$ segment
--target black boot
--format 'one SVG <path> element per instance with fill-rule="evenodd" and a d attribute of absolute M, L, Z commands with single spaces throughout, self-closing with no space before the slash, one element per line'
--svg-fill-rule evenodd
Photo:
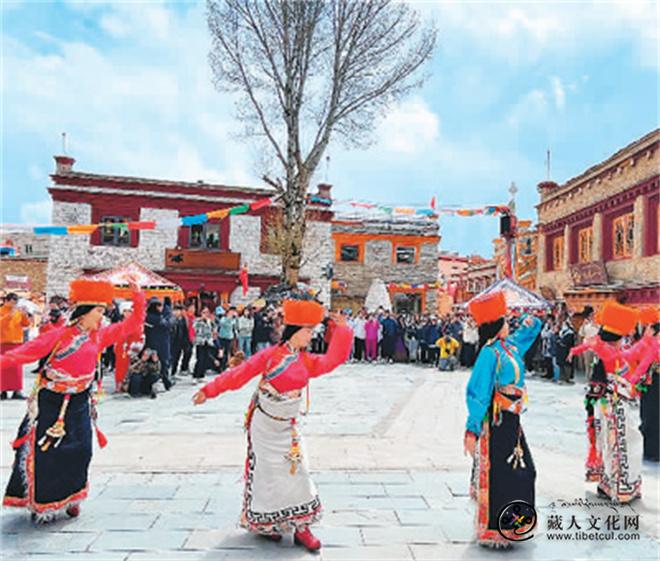
<path fill-rule="evenodd" d="M 17 400 L 24 400 L 27 398 L 19 391 L 14 391 L 12 397 L 12 399 Z"/>
<path fill-rule="evenodd" d="M 0 400 L 4 400 L 8 399 L 8 395 L 6 391 L 2 391 L 0 394 Z"/>

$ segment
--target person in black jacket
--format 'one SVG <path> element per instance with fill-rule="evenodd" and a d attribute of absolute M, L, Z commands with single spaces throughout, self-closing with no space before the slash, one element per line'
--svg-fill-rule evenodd
<path fill-rule="evenodd" d="M 173 324 L 173 320 L 169 298 L 165 298 L 165 306 L 156 297 L 152 297 L 149 301 L 145 323 L 145 346 L 154 350 L 157 352 L 161 368 L 161 377 L 166 390 L 170 389 L 173 383 L 169 376 L 170 363 L 171 359 L 170 332 Z"/>
<path fill-rule="evenodd" d="M 254 313 L 254 324 L 252 340 L 255 346 L 255 352 L 262 350 L 271 344 L 271 324 L 263 308 Z"/>
<path fill-rule="evenodd" d="M 174 315 L 171 336 L 171 374 L 173 379 L 175 378 L 181 357 L 183 356 L 182 367 L 182 373 L 187 373 L 189 368 L 189 364 L 192 353 L 192 343 L 190 339 L 190 334 L 188 321 L 185 315 L 184 305 L 178 304 L 174 306 Z"/>
<path fill-rule="evenodd" d="M 558 335 L 557 350 L 557 361 L 560 371 L 560 382 L 567 384 L 574 384 L 574 379 L 573 359 L 570 355 L 571 349 L 577 344 L 577 332 L 570 316 L 567 316 L 561 327 Z"/>

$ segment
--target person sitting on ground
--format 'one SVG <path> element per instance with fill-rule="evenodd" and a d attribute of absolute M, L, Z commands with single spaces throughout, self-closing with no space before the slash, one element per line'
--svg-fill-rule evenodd
<path fill-rule="evenodd" d="M 439 350 L 440 355 L 439 362 L 439 369 L 442 371 L 452 371 L 455 369 L 457 362 L 457 353 L 460 346 L 457 340 L 452 337 L 448 334 L 446 334 L 436 341 L 436 346 Z"/>
<path fill-rule="evenodd" d="M 138 397 L 142 395 L 149 395 L 153 400 L 157 397 L 156 392 L 153 386 L 161 378 L 161 365 L 157 351 L 149 348 L 145 348 L 133 360 L 129 368 L 129 374 L 125 379 L 125 385 L 122 391 L 127 391 L 133 397 Z"/>

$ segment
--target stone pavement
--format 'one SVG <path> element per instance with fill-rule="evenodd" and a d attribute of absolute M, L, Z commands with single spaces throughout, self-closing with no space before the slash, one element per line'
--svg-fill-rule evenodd
<path fill-rule="evenodd" d="M 656 465 L 644 464 L 643 499 L 630 506 L 614 508 L 595 497 L 593 484 L 583 483 L 582 465 L 586 446 L 581 386 L 557 386 L 532 378 L 529 382 L 530 404 L 523 421 L 537 469 L 537 508 L 540 520 L 534 538 L 507 553 L 487 551 L 472 544 L 473 505 L 468 497 L 469 460 L 461 453 L 465 411 L 463 393 L 469 372 L 440 373 L 432 369 L 405 365 L 345 365 L 333 374 L 312 381 L 311 412 L 303 421 L 307 451 L 326 514 L 316 530 L 325 545 L 319 557 L 293 546 L 289 537 L 277 545 L 249 535 L 236 527 L 242 492 L 241 471 L 244 460 L 243 414 L 255 383 L 195 408 L 189 402 L 195 388 L 188 377 L 155 400 L 107 396 L 100 406 L 100 424 L 111 440 L 105 450 L 96 450 L 91 472 L 91 493 L 78 520 L 63 519 L 44 526 L 33 526 L 24 510 L 3 509 L 1 559 L 139 560 L 200 559 L 237 560 L 260 559 L 502 559 L 658 559 L 658 500 L 660 479 Z M 2 402 L 0 484 L 5 485 L 13 458 L 8 444 L 24 411 L 24 402 Z M 604 541 L 558 541 L 571 523 L 586 531 L 589 520 L 618 529 Z"/>

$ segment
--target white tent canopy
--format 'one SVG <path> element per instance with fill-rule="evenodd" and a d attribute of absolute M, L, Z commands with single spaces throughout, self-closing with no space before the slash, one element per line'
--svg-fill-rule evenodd
<path fill-rule="evenodd" d="M 497 281 L 472 299 L 465 305 L 468 306 L 470 302 L 485 295 L 501 291 L 504 292 L 508 308 L 512 309 L 517 308 L 550 308 L 549 304 L 544 298 L 517 284 L 508 277 Z"/>

